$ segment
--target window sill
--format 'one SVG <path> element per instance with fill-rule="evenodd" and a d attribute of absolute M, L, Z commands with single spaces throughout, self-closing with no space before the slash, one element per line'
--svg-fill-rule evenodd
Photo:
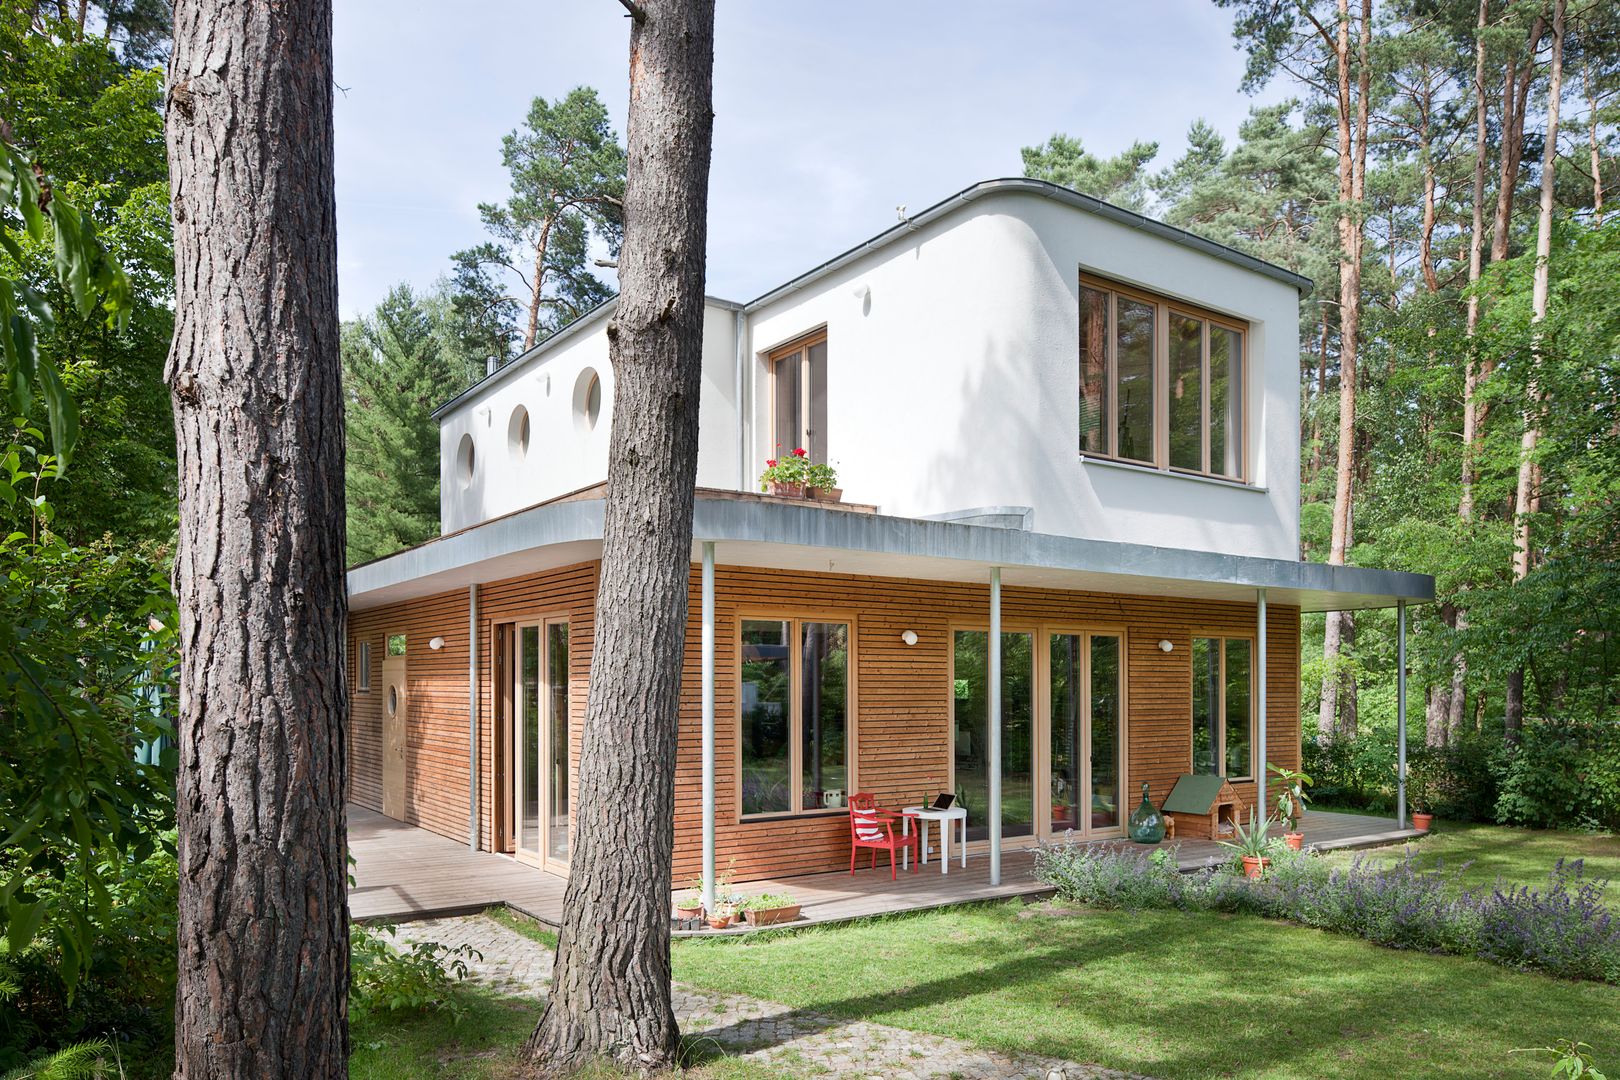
<path fill-rule="evenodd" d="M 848 817 L 848 806 L 836 808 L 827 808 L 794 812 L 772 812 L 742 816 L 738 819 L 740 824 L 771 823 L 790 822 L 799 820 L 841 817 Z"/>
<path fill-rule="evenodd" d="M 1217 486 L 1223 488 L 1264 494 L 1268 492 L 1268 488 L 1240 480 L 1217 477 L 1175 470 L 1162 469 L 1155 466 L 1081 453 L 1080 460 L 1083 465 L 1098 466 L 1135 473 L 1180 479 Z"/>

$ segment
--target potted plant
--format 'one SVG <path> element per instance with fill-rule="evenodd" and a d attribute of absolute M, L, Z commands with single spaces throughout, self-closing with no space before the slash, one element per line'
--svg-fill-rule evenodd
<path fill-rule="evenodd" d="M 676 899 L 673 909 L 673 917 L 678 920 L 685 921 L 702 918 L 704 912 L 700 891 L 692 891 Z"/>
<path fill-rule="evenodd" d="M 841 501 L 842 489 L 837 486 L 838 481 L 836 472 L 831 465 L 824 463 L 808 465 L 806 484 L 811 498 L 820 501 L 837 502 Z"/>
<path fill-rule="evenodd" d="M 1303 835 L 1297 830 L 1304 811 L 1304 804 L 1310 800 L 1305 790 L 1312 782 L 1309 776 L 1300 772 L 1268 763 L 1267 769 L 1281 785 L 1277 796 L 1277 815 L 1285 827 L 1284 840 L 1288 847 L 1296 851 L 1302 849 Z"/>
<path fill-rule="evenodd" d="M 1275 820 L 1268 814 L 1263 821 L 1257 820 L 1258 808 L 1251 808 L 1249 825 L 1246 830 L 1240 823 L 1234 827 L 1234 839 L 1230 841 L 1217 841 L 1220 845 L 1236 852 L 1240 858 L 1245 875 L 1252 880 L 1259 880 L 1270 862 L 1269 855 L 1275 842 L 1267 835 Z"/>
<path fill-rule="evenodd" d="M 789 895 L 765 893 L 757 896 L 747 898 L 741 903 L 740 907 L 748 924 L 755 927 L 791 921 L 799 917 L 801 906 L 799 902 Z"/>
<path fill-rule="evenodd" d="M 1433 791 L 1432 760 L 1426 752 L 1420 751 L 1409 758 L 1406 784 L 1412 828 L 1425 832 L 1431 831 L 1433 821 Z"/>
<path fill-rule="evenodd" d="M 803 498 L 810 470 L 808 452 L 802 448 L 795 448 L 791 455 L 767 460 L 765 469 L 760 476 L 761 491 L 781 497 Z"/>
<path fill-rule="evenodd" d="M 721 913 L 717 903 L 717 910 L 708 916 L 707 921 L 710 928 L 714 930 L 722 930 L 730 926 L 734 918 L 734 912 Z"/>

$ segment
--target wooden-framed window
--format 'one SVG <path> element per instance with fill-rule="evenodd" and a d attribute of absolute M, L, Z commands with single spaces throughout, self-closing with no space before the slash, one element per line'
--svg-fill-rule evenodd
<path fill-rule="evenodd" d="M 1232 781 L 1254 778 L 1253 745 L 1252 642 L 1244 638 L 1194 637 L 1192 641 L 1192 700 L 1191 771 L 1195 774 L 1219 774 Z"/>
<path fill-rule="evenodd" d="M 805 448 L 814 462 L 827 462 L 827 333 L 823 329 L 769 353 L 772 445 L 769 457 L 775 458 L 799 448 Z"/>
<path fill-rule="evenodd" d="M 359 692 L 367 692 L 371 690 L 371 669 L 372 657 L 370 641 L 359 641 L 357 648 L 357 688 Z"/>
<path fill-rule="evenodd" d="M 1083 274 L 1080 279 L 1079 450 L 1084 455 L 1112 458 L 1164 469 L 1241 480 L 1246 479 L 1244 398 L 1248 324 L 1172 300 Z"/>
<path fill-rule="evenodd" d="M 742 816 L 778 815 L 842 809 L 850 792 L 854 774 L 853 622 L 838 618 L 749 615 L 740 619 L 739 770 Z"/>

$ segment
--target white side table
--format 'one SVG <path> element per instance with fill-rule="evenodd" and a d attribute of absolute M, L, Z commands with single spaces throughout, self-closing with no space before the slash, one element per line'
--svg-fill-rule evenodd
<path fill-rule="evenodd" d="M 918 821 L 920 833 L 920 861 L 926 866 L 929 847 L 929 822 L 939 822 L 942 841 L 940 865 L 942 874 L 948 874 L 951 852 L 952 826 L 954 822 L 961 822 L 961 865 L 965 870 L 967 841 L 966 834 L 968 813 L 965 807 L 957 806 L 942 810 L 921 806 L 903 808 L 904 822 L 903 831 L 909 836 L 910 822 L 914 818 Z"/>

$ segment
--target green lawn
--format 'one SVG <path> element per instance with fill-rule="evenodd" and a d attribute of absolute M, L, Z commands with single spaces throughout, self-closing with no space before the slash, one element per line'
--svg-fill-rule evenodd
<path fill-rule="evenodd" d="M 484 988 L 463 985 L 455 993 L 465 1012 L 458 1024 L 445 1012 L 360 1014 L 352 1019 L 350 1073 L 352 1080 L 416 1080 L 420 1078 L 459 1080 L 510 1080 L 522 1074 L 518 1054 L 538 1018 L 540 1005 L 532 999 L 504 996 Z M 790 1080 L 790 1075 L 767 1066 L 726 1056 L 703 1060 L 707 1048 L 701 1042 L 693 1046 L 693 1066 L 670 1074 L 672 1080 Z M 580 1080 L 607 1080 L 623 1075 L 609 1068 L 579 1073 Z"/>
<path fill-rule="evenodd" d="M 1522 829 L 1488 825 L 1455 824 L 1437 821 L 1435 832 L 1419 841 L 1360 854 L 1392 862 L 1400 860 L 1408 849 L 1416 853 L 1422 866 L 1429 867 L 1440 864 L 1455 871 L 1470 863 L 1458 880 L 1468 886 L 1492 885 L 1499 877 L 1513 883 L 1540 887 L 1546 883 L 1548 874 L 1559 858 L 1584 858 L 1587 877 L 1607 877 L 1615 882 L 1609 894 L 1610 906 L 1620 906 L 1620 837 L 1602 834 L 1584 834 L 1560 831 Z M 1347 861 L 1356 853 L 1334 853 L 1333 859 Z"/>
<path fill-rule="evenodd" d="M 828 928 L 735 939 L 681 941 L 675 947 L 675 977 L 682 983 L 762 997 L 818 1011 L 956 1037 L 987 1047 L 1052 1055 L 1162 1077 L 1539 1077 L 1548 1075 L 1547 1059 L 1508 1051 L 1569 1038 L 1589 1042 L 1611 1075 L 1620 1075 L 1620 987 L 1558 981 L 1466 959 L 1389 950 L 1356 939 L 1251 917 L 1165 912 L 1061 912 L 1011 901 Z M 1487 883 L 1499 877 L 1539 885 L 1559 856 L 1585 855 L 1594 874 L 1620 873 L 1620 842 L 1616 838 L 1452 825 L 1415 845 L 1421 860 L 1455 866 L 1471 860 L 1467 883 Z M 1372 857 L 1397 860 L 1399 848 Z"/>

